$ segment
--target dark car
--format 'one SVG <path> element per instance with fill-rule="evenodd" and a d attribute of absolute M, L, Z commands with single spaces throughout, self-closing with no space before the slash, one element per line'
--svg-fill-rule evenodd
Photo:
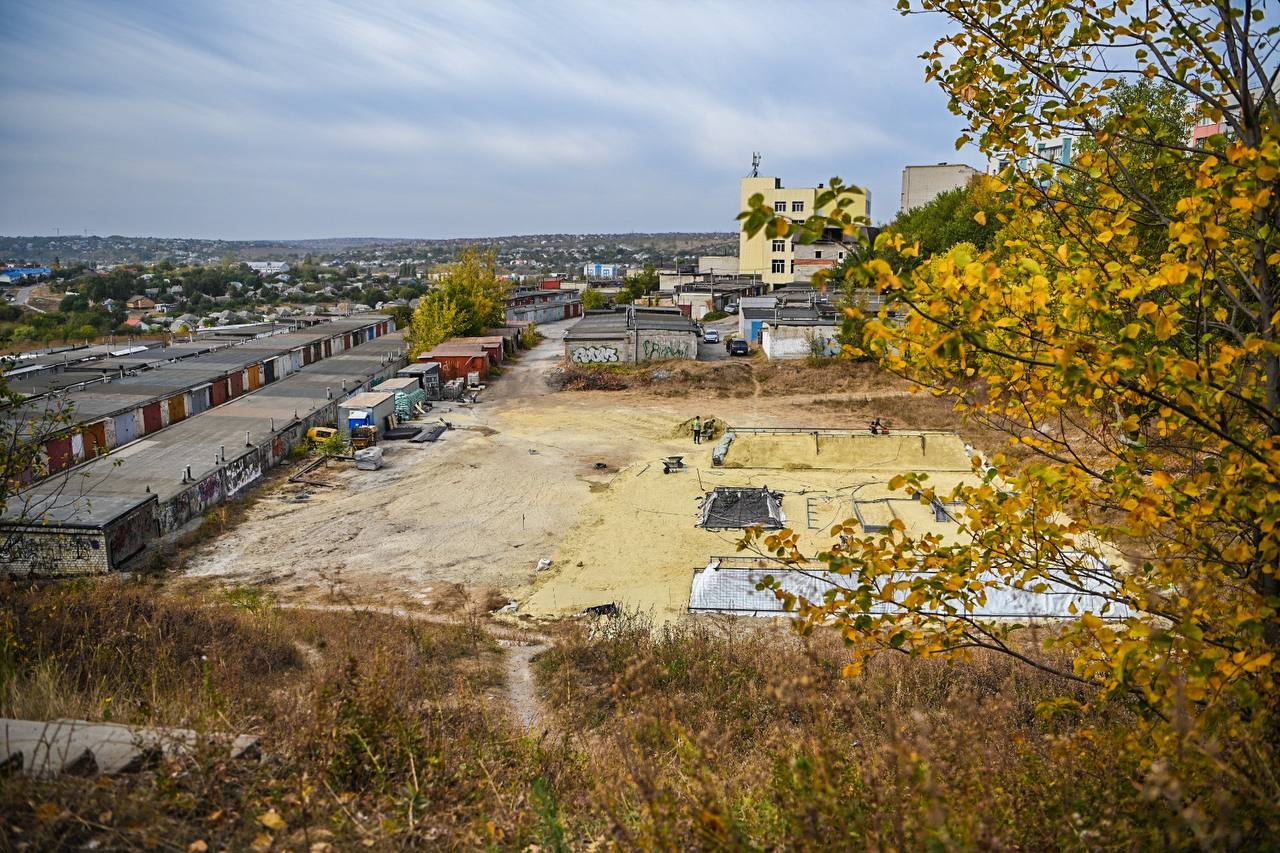
<path fill-rule="evenodd" d="M 728 351 L 730 356 L 746 356 L 750 355 L 750 348 L 747 342 L 741 339 L 734 339 L 728 343 Z"/>

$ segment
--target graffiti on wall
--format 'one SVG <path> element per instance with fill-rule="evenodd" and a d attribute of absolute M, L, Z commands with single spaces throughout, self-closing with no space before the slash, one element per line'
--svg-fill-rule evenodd
<path fill-rule="evenodd" d="M 688 348 L 684 342 L 668 340 L 644 340 L 642 344 L 643 355 L 645 360 L 658 360 L 674 358 L 688 358 Z"/>
<path fill-rule="evenodd" d="M 599 364 L 618 363 L 620 359 L 618 351 L 615 346 L 600 345 L 598 346 L 584 346 L 575 348 L 570 355 L 571 361 L 579 364 Z"/>
<path fill-rule="evenodd" d="M 108 567 L 101 534 L 81 532 L 52 532 L 44 530 L 38 532 L 10 533 L 0 539 L 0 566 L 5 574 L 16 577 L 95 573 L 106 571 Z"/>
<path fill-rule="evenodd" d="M 230 462 L 223 469 L 225 494 L 228 499 L 261 477 L 262 473 L 262 468 L 257 452 L 252 452 Z"/>
<path fill-rule="evenodd" d="M 156 524 L 151 505 L 146 505 L 116 524 L 109 533 L 109 558 L 112 569 L 119 567 L 120 563 L 142 550 L 150 539 L 154 537 L 156 530 Z"/>

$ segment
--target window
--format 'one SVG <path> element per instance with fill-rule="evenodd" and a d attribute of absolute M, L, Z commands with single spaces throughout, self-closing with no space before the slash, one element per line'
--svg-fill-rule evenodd
<path fill-rule="evenodd" d="M 784 273 L 786 270 L 786 261 L 781 259 L 772 260 L 771 269 L 773 273 Z"/>
<path fill-rule="evenodd" d="M 794 213 L 803 213 L 805 208 L 805 203 L 802 201 L 793 201 L 791 207 L 791 211 Z"/>
<path fill-rule="evenodd" d="M 845 253 L 842 251 L 838 253 L 838 259 L 842 261 L 843 259 L 844 261 Z"/>
<path fill-rule="evenodd" d="M 786 243 L 785 239 L 774 239 L 772 242 L 772 252 L 777 253 L 785 252 L 786 248 Z"/>
<path fill-rule="evenodd" d="M 786 212 L 786 201 L 776 201 L 774 204 L 774 208 L 775 212 Z"/>
<path fill-rule="evenodd" d="M 821 259 L 822 257 L 822 251 L 820 250 L 816 250 L 814 254 L 816 260 L 817 259 Z"/>

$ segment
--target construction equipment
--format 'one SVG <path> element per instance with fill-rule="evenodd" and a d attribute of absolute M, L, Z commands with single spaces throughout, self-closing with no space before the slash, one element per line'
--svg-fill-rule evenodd
<path fill-rule="evenodd" d="M 351 445 L 353 449 L 362 449 L 372 447 L 377 444 L 378 432 L 377 427 L 373 426 L 358 426 L 351 429 Z"/>

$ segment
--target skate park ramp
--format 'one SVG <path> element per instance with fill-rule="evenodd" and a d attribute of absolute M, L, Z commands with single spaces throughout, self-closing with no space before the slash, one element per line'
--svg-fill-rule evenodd
<path fill-rule="evenodd" d="M 938 431 L 905 431 L 876 436 L 867 431 L 735 428 L 731 431 L 736 435 L 724 457 L 723 468 L 736 468 L 796 470 L 815 469 L 907 472 L 912 471 L 971 471 L 970 455 L 960 437 L 954 433 Z"/>

